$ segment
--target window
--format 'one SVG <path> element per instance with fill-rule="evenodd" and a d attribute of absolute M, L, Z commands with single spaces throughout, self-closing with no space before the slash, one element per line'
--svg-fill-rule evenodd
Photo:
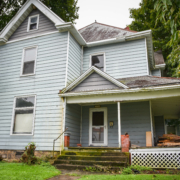
<path fill-rule="evenodd" d="M 94 66 L 99 69 L 103 71 L 105 71 L 104 64 L 104 54 L 99 54 L 101 55 L 92 55 L 91 58 L 91 66 Z"/>
<path fill-rule="evenodd" d="M 165 119 L 165 133 L 168 134 L 173 134 L 177 135 L 178 133 L 179 126 L 180 124 L 180 120 L 178 119 Z"/>
<path fill-rule="evenodd" d="M 16 97 L 15 100 L 14 108 L 13 121 L 12 134 L 33 134 L 34 115 L 35 109 L 35 96 L 30 96 L 26 97 Z"/>
<path fill-rule="evenodd" d="M 29 75 L 35 74 L 35 63 L 37 55 L 37 47 L 30 47 L 32 48 L 28 48 L 24 49 L 23 56 L 23 60 L 22 71 L 21 75 L 27 75 L 31 74 Z"/>
<path fill-rule="evenodd" d="M 28 22 L 28 26 L 27 31 L 37 30 L 38 29 L 39 19 L 39 15 L 34 15 L 36 16 L 30 16 Z"/>

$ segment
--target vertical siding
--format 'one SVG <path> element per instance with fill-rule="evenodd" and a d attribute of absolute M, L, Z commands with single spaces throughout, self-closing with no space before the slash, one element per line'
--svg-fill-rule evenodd
<path fill-rule="evenodd" d="M 158 139 L 158 138 L 164 134 L 165 134 L 164 123 L 164 117 L 162 116 L 154 116 L 155 127 L 156 139 L 156 143 Z"/>
<path fill-rule="evenodd" d="M 155 70 L 152 70 L 151 73 L 152 76 L 156 76 L 161 77 L 161 70 L 159 69 Z"/>
<path fill-rule="evenodd" d="M 66 60 L 67 52 L 67 32 L 62 33 L 57 33 L 40 37 L 30 39 L 8 44 L 0 46 L 0 55 L 1 53 L 0 62 L 0 100 L 0 128 L 1 126 L 0 135 L 0 149 L 23 149 L 30 142 L 35 142 L 37 145 L 37 150 L 52 150 L 53 140 L 60 134 L 61 130 L 61 126 L 62 104 L 61 100 L 58 95 L 59 90 L 63 88 L 65 83 Z M 12 118 L 14 96 L 28 95 L 30 94 L 36 94 L 36 103 L 34 136 L 18 135 L 10 135 L 11 124 Z M 36 73 L 34 76 L 20 77 L 21 64 L 23 48 L 34 45 L 38 45 L 38 49 L 36 67 Z M 59 140 L 57 141 L 55 150 L 59 150 L 60 146 Z"/>
<path fill-rule="evenodd" d="M 146 146 L 146 131 L 151 131 L 150 116 L 150 111 L 149 102 L 136 102 L 132 103 L 125 103 L 121 104 L 121 128 L 122 134 L 128 133 L 130 137 L 131 144 L 134 144 L 140 146 Z"/>
<path fill-rule="evenodd" d="M 125 42 L 106 45 L 87 48 L 84 48 L 83 70 L 84 72 L 89 68 L 90 56 L 91 54 L 100 53 L 105 53 L 105 55 L 106 73 L 110 75 L 115 78 L 119 78 L 130 77 L 148 75 L 148 71 L 146 55 L 145 39 L 139 39 L 141 40 L 137 40 Z"/>
<path fill-rule="evenodd" d="M 80 142 L 80 129 L 81 113 L 81 106 L 79 105 L 75 105 L 67 104 L 66 107 L 66 116 L 65 123 L 66 129 L 68 126 L 68 128 L 67 132 L 70 133 L 70 147 L 76 147 Z"/>
<path fill-rule="evenodd" d="M 29 36 L 36 35 L 44 33 L 52 32 L 53 31 L 57 31 L 57 30 L 53 22 L 46 17 L 42 12 L 37 9 L 35 10 L 33 10 L 26 18 L 22 23 L 16 30 L 9 39 L 9 41 L 14 40 L 21 38 L 24 38 Z M 39 13 L 39 23 L 38 30 L 31 31 L 27 32 L 27 29 L 29 16 L 38 15 Z"/>
<path fill-rule="evenodd" d="M 108 105 L 104 105 L 100 107 L 107 107 L 108 121 L 108 125 L 107 123 L 108 129 L 108 147 L 118 147 L 118 129 L 117 112 L 117 105 L 115 104 L 112 104 Z M 89 146 L 89 108 L 94 108 L 94 106 L 83 106 L 82 109 L 82 146 L 85 147 Z M 109 123 L 110 121 L 114 121 L 114 124 L 113 128 L 109 128 Z"/>
<path fill-rule="evenodd" d="M 68 66 L 67 81 L 67 85 L 73 82 L 76 78 L 80 76 L 81 72 L 81 48 L 80 46 L 70 33 L 69 34 L 69 47 L 68 62 Z"/>

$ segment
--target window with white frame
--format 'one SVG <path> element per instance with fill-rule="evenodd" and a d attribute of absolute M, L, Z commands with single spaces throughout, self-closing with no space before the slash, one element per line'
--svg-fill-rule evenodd
<path fill-rule="evenodd" d="M 27 31 L 37 30 L 38 29 L 39 19 L 39 15 L 34 15 L 36 16 L 31 16 L 29 17 Z"/>
<path fill-rule="evenodd" d="M 37 56 L 37 47 L 32 47 L 28 48 L 25 48 L 23 52 L 23 58 L 22 71 L 21 75 L 35 74 L 35 63 Z"/>
<path fill-rule="evenodd" d="M 91 66 L 94 66 L 99 69 L 103 71 L 104 71 L 105 67 L 104 69 L 104 54 L 100 54 L 96 55 L 91 55 Z"/>
<path fill-rule="evenodd" d="M 35 113 L 35 96 L 29 96 L 25 97 L 26 96 L 22 97 L 16 97 L 14 103 L 13 122 L 12 130 L 12 134 L 33 134 L 34 115 Z"/>

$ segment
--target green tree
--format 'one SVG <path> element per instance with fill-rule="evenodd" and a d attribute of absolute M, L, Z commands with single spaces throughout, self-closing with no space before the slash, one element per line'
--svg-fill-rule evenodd
<path fill-rule="evenodd" d="M 156 0 L 142 0 L 142 2 L 140 4 L 140 8 L 136 9 L 130 9 L 130 17 L 134 19 L 133 20 L 131 24 L 129 25 L 130 29 L 137 31 L 141 31 L 151 29 L 152 31 L 153 40 L 154 50 L 162 50 L 164 58 L 167 64 L 166 69 L 167 75 L 170 76 L 174 76 L 172 72 L 171 62 L 170 64 L 169 61 L 169 54 L 171 54 L 173 47 L 168 45 L 170 43 L 171 39 L 171 28 L 170 24 L 166 23 L 165 23 L 159 19 L 158 18 L 158 13 L 156 9 L 155 8 L 154 9 Z"/>
<path fill-rule="evenodd" d="M 77 4 L 78 0 L 40 0 L 48 7 L 61 18 L 65 21 L 74 23 L 76 19 L 80 18 L 79 17 L 78 13 L 79 7 L 77 7 Z M 0 0 L 0 31 L 5 27 L 8 22 L 12 19 L 21 7 L 27 0 Z"/>

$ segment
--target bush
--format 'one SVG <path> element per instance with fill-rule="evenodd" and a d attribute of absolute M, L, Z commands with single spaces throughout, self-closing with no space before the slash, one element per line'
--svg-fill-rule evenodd
<path fill-rule="evenodd" d="M 141 172 L 144 171 L 152 171 L 152 168 L 143 166 L 135 165 L 131 165 L 130 168 L 133 169 L 134 169 Z"/>
<path fill-rule="evenodd" d="M 21 159 L 21 161 L 27 164 L 32 165 L 30 164 L 35 164 L 37 162 L 37 158 L 34 154 L 36 148 L 35 143 L 32 142 L 28 144 L 29 145 L 25 147 L 25 151 L 22 156 Z"/>
<path fill-rule="evenodd" d="M 130 167 L 126 167 L 128 168 L 124 168 L 122 171 L 122 174 L 126 175 L 131 174 L 133 174 L 133 172 Z"/>
<path fill-rule="evenodd" d="M 0 155 L 0 161 L 4 160 L 3 159 L 2 155 Z"/>

